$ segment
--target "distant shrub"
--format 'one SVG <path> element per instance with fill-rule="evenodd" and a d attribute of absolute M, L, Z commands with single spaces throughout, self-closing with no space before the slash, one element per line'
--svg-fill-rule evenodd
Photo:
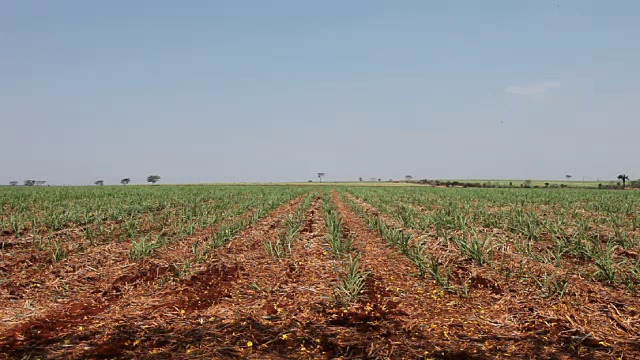
<path fill-rule="evenodd" d="M 496 186 L 497 185 L 493 184 L 489 181 L 488 181 L 483 184 L 483 187 L 490 188 L 495 188 Z"/>

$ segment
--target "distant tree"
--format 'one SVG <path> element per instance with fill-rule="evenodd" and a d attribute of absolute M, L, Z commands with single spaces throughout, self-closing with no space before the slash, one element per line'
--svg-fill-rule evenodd
<path fill-rule="evenodd" d="M 161 179 L 161 177 L 157 175 L 151 175 L 147 177 L 147 182 L 149 182 L 155 185 L 155 183 Z"/>
<path fill-rule="evenodd" d="M 102 180 L 98 180 L 93 183 L 97 186 L 102 186 L 104 185 L 104 181 Z"/>
<path fill-rule="evenodd" d="M 408 182 L 413 179 L 413 176 L 409 175 L 406 175 L 405 178 L 407 181 Z"/>
<path fill-rule="evenodd" d="M 24 186 L 34 186 L 36 184 L 36 180 L 24 180 Z"/>
<path fill-rule="evenodd" d="M 545 182 L 544 184 L 547 189 L 550 185 L 550 183 L 549 182 Z"/>
<path fill-rule="evenodd" d="M 565 174 L 566 179 L 568 180 L 572 178 L 572 175 L 567 174 L 566 176 Z"/>
<path fill-rule="evenodd" d="M 320 172 L 318 174 L 317 172 L 317 177 L 318 177 L 320 182 L 322 181 L 322 177 L 323 177 L 327 174 Z"/>
<path fill-rule="evenodd" d="M 524 187 L 528 187 L 527 188 L 531 187 L 532 181 L 533 180 L 528 179 L 524 181 Z"/>
<path fill-rule="evenodd" d="M 124 179 L 120 179 L 122 180 L 120 181 L 122 185 L 126 185 L 130 183 L 131 181 L 131 179 L 129 178 L 122 178 Z"/>
<path fill-rule="evenodd" d="M 35 185 L 40 186 L 44 186 L 46 183 L 46 181 L 40 180 L 39 180 L 35 182 Z"/>
<path fill-rule="evenodd" d="M 379 183 L 382 179 L 380 178 L 379 178 L 377 179 Z"/>
<path fill-rule="evenodd" d="M 10 181 L 9 184 L 11 186 L 16 186 L 18 185 L 18 181 Z"/>
<path fill-rule="evenodd" d="M 362 182 L 363 180 L 363 178 L 361 177 L 359 177 L 359 181 Z"/>
<path fill-rule="evenodd" d="M 626 185 L 626 181 L 629 180 L 629 176 L 628 176 L 625 174 L 620 174 L 622 175 L 618 175 L 617 179 L 621 180 L 623 184 L 623 189 L 624 189 Z"/>

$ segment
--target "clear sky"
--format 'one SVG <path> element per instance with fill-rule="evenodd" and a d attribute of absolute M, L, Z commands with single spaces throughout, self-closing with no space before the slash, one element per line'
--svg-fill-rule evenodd
<path fill-rule="evenodd" d="M 141 184 L 149 174 L 161 175 L 165 183 L 260 181 L 306 181 L 319 172 L 327 173 L 326 180 L 389 179 L 411 174 L 416 178 L 561 179 L 569 173 L 576 179 L 613 179 L 622 172 L 640 178 L 640 1 L 561 0 L 551 1 L 425 1 L 421 0 L 225 1 L 70 1 L 0 0 L 0 183 L 33 178 L 56 184 L 90 184 L 99 178 L 114 184 L 126 176 Z"/>

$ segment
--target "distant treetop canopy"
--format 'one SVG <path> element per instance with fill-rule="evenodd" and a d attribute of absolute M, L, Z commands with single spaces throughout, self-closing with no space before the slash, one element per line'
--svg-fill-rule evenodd
<path fill-rule="evenodd" d="M 151 175 L 147 177 L 147 182 L 149 182 L 155 185 L 155 183 L 161 179 L 161 177 L 157 175 Z"/>

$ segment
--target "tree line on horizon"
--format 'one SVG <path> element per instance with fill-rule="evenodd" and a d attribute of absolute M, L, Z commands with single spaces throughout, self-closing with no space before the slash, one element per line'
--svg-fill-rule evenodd
<path fill-rule="evenodd" d="M 24 180 L 23 186 L 44 186 L 47 182 L 44 180 Z M 147 178 L 147 182 L 155 185 L 162 178 L 158 175 L 149 175 Z M 131 178 L 124 178 L 119 181 L 123 185 L 127 185 L 131 182 Z M 105 182 L 102 179 L 94 181 L 94 185 L 99 186 L 103 186 Z M 19 182 L 17 181 L 10 181 L 9 184 L 11 186 L 18 186 Z"/>
<path fill-rule="evenodd" d="M 34 180 L 30 179 L 25 181 L 24 179 L 23 186 L 44 186 L 47 181 L 45 180 Z M 622 188 L 626 189 L 626 182 L 631 180 L 627 174 L 621 174 L 616 177 L 622 182 Z M 147 182 L 155 185 L 162 178 L 158 175 L 149 175 L 147 178 Z M 119 181 L 123 185 L 127 185 L 131 182 L 131 178 L 124 178 Z M 636 188 L 640 187 L 640 180 L 632 181 L 631 182 L 632 187 Z M 104 180 L 95 180 L 94 185 L 99 186 L 104 186 Z M 320 182 L 322 182 L 322 177 L 326 176 L 326 173 L 318 172 L 317 176 Z M 407 182 L 411 182 L 413 179 L 413 175 L 406 175 L 405 178 Z M 19 182 L 17 181 L 10 181 L 9 186 L 17 186 Z M 574 176 L 568 174 L 564 176 L 568 181 Z M 377 179 L 372 177 L 368 181 L 377 181 L 379 182 L 383 179 Z M 531 185 L 531 180 L 525 180 L 525 184 Z M 600 184 L 599 184 L 598 188 L 609 188 Z M 420 183 L 429 182 L 433 181 L 419 180 Z M 545 187 L 550 187 L 550 183 L 545 183 Z M 464 184 L 464 182 L 454 181 L 455 183 Z M 358 181 L 362 182 L 364 178 L 360 177 Z M 510 183 L 510 187 L 514 184 Z"/>
<path fill-rule="evenodd" d="M 149 175 L 147 178 L 147 182 L 153 184 L 151 185 L 155 185 L 160 179 L 161 181 L 161 177 L 157 175 Z M 124 178 L 119 181 L 123 185 L 127 185 L 131 182 L 131 178 Z M 93 183 L 97 186 L 102 186 L 104 185 L 104 181 L 102 180 L 98 180 Z"/>

